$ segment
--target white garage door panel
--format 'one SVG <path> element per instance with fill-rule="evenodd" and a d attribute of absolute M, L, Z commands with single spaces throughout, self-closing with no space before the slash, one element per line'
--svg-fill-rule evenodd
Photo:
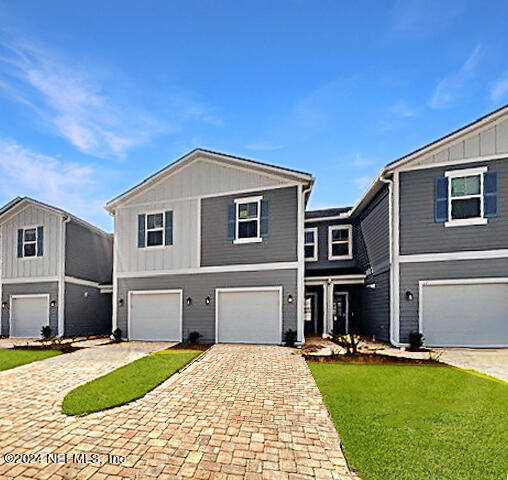
<path fill-rule="evenodd" d="M 47 296 L 16 296 L 11 298 L 11 336 L 16 337 L 41 337 L 41 327 L 49 324 L 49 301 Z"/>
<path fill-rule="evenodd" d="M 131 292 L 130 305 L 130 327 L 129 338 L 135 340 L 168 341 L 181 341 L 181 292 L 149 293 L 139 293 Z"/>
<path fill-rule="evenodd" d="M 281 344 L 281 330 L 280 293 L 279 289 L 259 290 L 219 291 L 217 303 L 217 328 L 218 342 L 227 343 Z"/>
<path fill-rule="evenodd" d="M 508 345 L 508 284 L 457 284 L 455 285 L 424 285 L 422 289 L 422 330 L 425 337 L 425 344 L 431 346 L 475 346 L 482 347 Z"/>

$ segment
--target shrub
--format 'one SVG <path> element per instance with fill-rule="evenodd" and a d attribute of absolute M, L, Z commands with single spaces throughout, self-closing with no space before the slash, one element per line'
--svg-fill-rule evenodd
<path fill-rule="evenodd" d="M 422 333 L 417 331 L 413 331 L 409 333 L 409 338 L 410 348 L 413 349 L 417 350 L 421 348 L 423 344 L 423 340 L 424 338 Z"/>
<path fill-rule="evenodd" d="M 41 327 L 41 337 L 45 340 L 49 340 L 52 336 L 52 331 L 50 326 L 49 325 L 45 325 Z"/>
<path fill-rule="evenodd" d="M 116 342 L 121 342 L 122 340 L 122 332 L 120 328 L 116 328 L 112 333 L 113 340 Z"/>
<path fill-rule="evenodd" d="M 286 346 L 291 347 L 293 347 L 297 339 L 297 333 L 296 331 L 292 329 L 288 329 L 285 333 L 285 342 Z"/>
<path fill-rule="evenodd" d="M 188 339 L 189 343 L 193 344 L 197 343 L 201 335 L 200 333 L 196 331 L 193 331 L 189 333 Z"/>

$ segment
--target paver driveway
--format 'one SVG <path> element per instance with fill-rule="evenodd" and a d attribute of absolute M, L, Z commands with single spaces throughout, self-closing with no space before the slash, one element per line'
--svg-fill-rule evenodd
<path fill-rule="evenodd" d="M 247 478 L 258 479 L 349 479 L 339 445 L 339 440 L 314 381 L 302 357 L 285 348 L 259 346 L 217 345 L 180 374 L 173 377 L 138 401 L 122 407 L 76 419 L 70 419 L 60 414 L 60 403 L 71 383 L 62 369 L 58 378 L 43 375 L 50 370 L 49 361 L 33 365 L 35 372 L 0 376 L 2 395 L 0 399 L 0 478 L 81 479 L 118 480 L 124 478 L 173 478 L 228 479 Z M 73 463 L 18 465 L 2 464 L 5 452 L 40 452 L 99 454 L 102 462 L 108 452 L 128 457 L 122 465 L 107 463 L 103 465 Z M 52 398 L 41 402 L 38 391 L 53 391 Z M 98 354 L 111 347 L 100 347 L 95 350 Z"/>

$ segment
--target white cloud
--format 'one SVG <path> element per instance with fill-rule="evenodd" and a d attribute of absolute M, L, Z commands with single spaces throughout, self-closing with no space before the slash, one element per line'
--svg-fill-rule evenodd
<path fill-rule="evenodd" d="M 351 163 L 353 166 L 362 168 L 370 165 L 373 163 L 372 160 L 363 157 L 361 153 L 357 152 L 354 157 L 354 158 Z"/>
<path fill-rule="evenodd" d="M 501 78 L 492 84 L 490 91 L 490 96 L 492 101 L 497 103 L 498 102 L 505 101 L 508 97 L 508 71 L 506 71 Z"/>
<path fill-rule="evenodd" d="M 449 0 L 446 2 L 430 2 L 423 0 L 397 0 L 394 4 L 392 11 L 392 17 L 396 31 L 413 34 L 425 34 L 427 35 L 452 23 L 463 10 L 463 6 L 461 0 Z"/>
<path fill-rule="evenodd" d="M 402 118 L 406 118 L 413 117 L 417 114 L 416 109 L 410 107 L 406 101 L 400 100 L 388 108 L 388 112 L 393 115 Z"/>
<path fill-rule="evenodd" d="M 261 141 L 261 142 L 250 143 L 244 147 L 250 150 L 262 151 L 266 151 L 277 150 L 283 148 L 283 145 L 275 144 Z"/>
<path fill-rule="evenodd" d="M 440 80 L 436 87 L 430 100 L 430 106 L 435 109 L 445 108 L 450 106 L 462 96 L 463 92 L 469 81 L 473 78 L 482 56 L 481 46 L 477 45 L 471 54 L 463 64 L 458 71 L 447 76 Z"/>
<path fill-rule="evenodd" d="M 358 189 L 363 191 L 364 190 L 372 183 L 373 179 L 371 176 L 362 176 L 352 179 L 352 183 L 356 185 Z"/>

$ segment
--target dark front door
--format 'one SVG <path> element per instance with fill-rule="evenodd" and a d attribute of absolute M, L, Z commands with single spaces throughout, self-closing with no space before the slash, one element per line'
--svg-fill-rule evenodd
<path fill-rule="evenodd" d="M 347 294 L 334 292 L 333 299 L 333 333 L 338 334 L 343 334 L 347 333 Z"/>
<path fill-rule="evenodd" d="M 305 325 L 305 334 L 307 335 L 317 333 L 317 306 L 316 304 L 317 296 L 315 292 L 305 296 L 305 311 L 304 315 Z"/>

